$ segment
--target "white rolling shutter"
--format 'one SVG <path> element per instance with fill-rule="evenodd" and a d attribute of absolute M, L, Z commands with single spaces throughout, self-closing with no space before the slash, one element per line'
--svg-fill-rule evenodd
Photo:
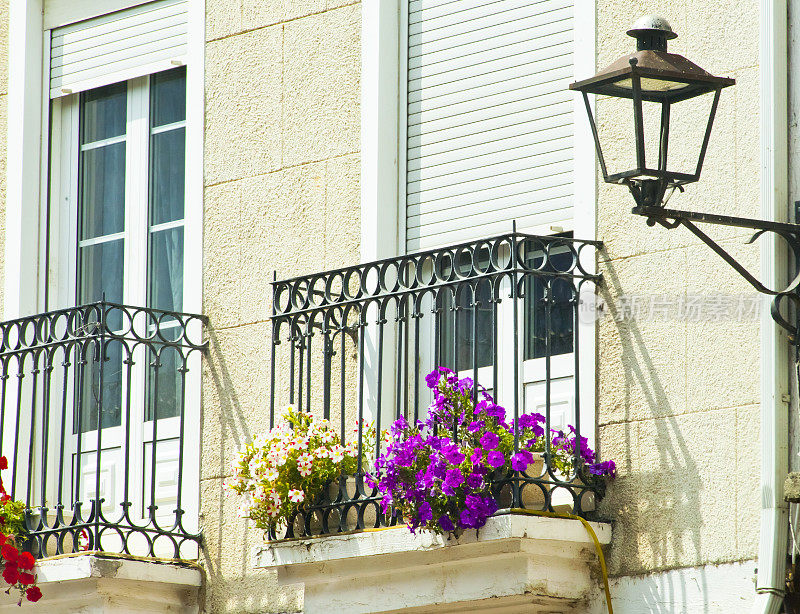
<path fill-rule="evenodd" d="M 54 98 L 169 69 L 186 62 L 187 42 L 188 0 L 160 0 L 51 30 L 50 72 L 50 97 Z"/>
<path fill-rule="evenodd" d="M 573 79 L 573 0 L 408 0 L 408 109 L 407 113 L 406 222 L 407 250 L 412 251 L 510 231 L 514 219 L 520 228 L 563 222 L 572 218 L 573 172 L 573 97 L 566 87 Z"/>

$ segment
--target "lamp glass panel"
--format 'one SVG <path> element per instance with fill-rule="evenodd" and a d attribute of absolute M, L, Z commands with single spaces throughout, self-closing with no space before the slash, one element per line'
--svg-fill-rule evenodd
<path fill-rule="evenodd" d="M 595 118 L 597 125 L 598 136 L 606 165 L 607 174 L 611 175 L 636 169 L 637 165 L 636 142 L 634 124 L 634 106 L 632 100 L 623 98 L 598 96 L 596 99 Z"/>
<path fill-rule="evenodd" d="M 641 78 L 641 87 L 643 91 L 658 92 L 672 91 L 682 89 L 687 87 L 691 84 L 671 80 L 655 78 Z M 633 87 L 631 79 L 626 79 L 615 83 L 615 85 L 621 88 L 630 89 Z"/>
<path fill-rule="evenodd" d="M 667 170 L 673 172 L 691 174 L 695 174 L 714 98 L 714 92 L 709 92 L 671 105 L 670 120 L 669 152 Z M 715 155 L 725 156 L 725 143 L 721 138 L 716 143 L 712 132 L 707 157 Z M 703 165 L 712 168 L 727 169 L 731 166 L 721 159 L 719 164 Z M 725 108 L 721 107 L 718 112 L 723 112 Z"/>
<path fill-rule="evenodd" d="M 645 159 L 645 165 L 647 169 L 654 170 L 659 170 L 659 155 L 661 139 L 662 111 L 662 103 L 642 101 L 643 128 Z"/>

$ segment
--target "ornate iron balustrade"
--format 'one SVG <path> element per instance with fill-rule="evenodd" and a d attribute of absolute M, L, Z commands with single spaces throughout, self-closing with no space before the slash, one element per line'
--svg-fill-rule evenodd
<path fill-rule="evenodd" d="M 494 485 L 495 495 L 504 508 L 528 507 L 549 510 L 562 506 L 582 515 L 592 510 L 599 488 L 582 483 L 580 469 L 571 476 L 560 475 L 550 461 L 551 428 L 573 425 L 580 438 L 580 316 L 586 298 L 594 296 L 599 276 L 586 266 L 601 243 L 560 236 L 537 236 L 515 233 L 306 276 L 273 282 L 270 421 L 274 427 L 277 407 L 287 402 L 331 420 L 339 429 L 343 444 L 355 437 L 361 450 L 377 454 L 381 445 L 380 431 L 401 415 L 413 421 L 423 416 L 432 398 L 423 377 L 437 365 L 450 367 L 487 388 L 512 415 L 540 410 L 546 417 L 547 447 L 538 471 L 498 477 Z M 286 531 L 286 537 L 333 533 L 391 524 L 397 520 L 381 515 L 378 494 L 364 483 L 363 475 L 370 468 L 361 466 L 356 476 L 342 476 L 321 499 L 297 515 Z M 365 441 L 365 419 L 376 426 L 375 440 Z M 352 433 L 348 425 L 358 419 L 358 426 Z"/>
<path fill-rule="evenodd" d="M 196 556 L 200 535 L 197 525 L 199 419 L 195 416 L 199 406 L 199 363 L 207 343 L 202 339 L 205 317 L 99 302 L 0 323 L 0 454 L 7 456 L 11 468 L 4 483 L 11 497 L 25 502 L 26 547 L 40 557 L 84 550 L 114 551 L 137 555 L 182 558 Z"/>

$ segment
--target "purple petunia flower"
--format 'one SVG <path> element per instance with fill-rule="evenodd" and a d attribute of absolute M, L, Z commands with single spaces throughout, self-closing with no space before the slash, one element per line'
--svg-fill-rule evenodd
<path fill-rule="evenodd" d="M 447 515 L 444 515 L 439 518 L 438 522 L 442 529 L 447 532 L 454 531 L 455 527 L 450 519 Z"/>
<path fill-rule="evenodd" d="M 494 468 L 498 468 L 502 466 L 505 462 L 505 458 L 501 451 L 490 451 L 487 456 L 487 461 L 490 466 Z"/>
<path fill-rule="evenodd" d="M 393 504 L 393 497 L 389 494 L 385 494 L 381 500 L 381 508 L 383 514 L 387 514 L 391 505 Z"/>
<path fill-rule="evenodd" d="M 482 430 L 485 426 L 485 422 L 481 420 L 479 421 L 475 421 L 471 422 L 468 426 L 468 433 L 474 434 Z"/>
<path fill-rule="evenodd" d="M 466 458 L 464 454 L 460 452 L 457 446 L 454 445 L 447 450 L 443 452 L 445 458 L 448 463 L 452 465 L 459 465 L 464 462 L 465 458 Z"/>
<path fill-rule="evenodd" d="M 470 473 L 466 479 L 466 485 L 473 489 L 477 489 L 481 487 L 483 483 L 483 479 L 481 475 L 476 473 Z"/>
<path fill-rule="evenodd" d="M 513 470 L 518 471 L 525 471 L 529 465 L 533 463 L 533 455 L 529 451 L 523 450 L 512 456 L 511 464 Z"/>
<path fill-rule="evenodd" d="M 492 450 L 496 448 L 499 443 L 500 439 L 498 435 L 491 431 L 487 431 L 481 436 L 480 441 L 480 445 L 484 448 L 488 450 Z"/>
<path fill-rule="evenodd" d="M 429 503 L 426 501 L 419 506 L 418 513 L 418 519 L 420 523 L 424 523 L 429 521 L 433 519 L 432 509 Z"/>
<path fill-rule="evenodd" d="M 465 509 L 460 512 L 459 518 L 459 526 L 462 528 L 474 528 L 476 524 L 476 520 L 473 514 L 471 509 Z"/>
<path fill-rule="evenodd" d="M 486 412 L 489 417 L 496 418 L 501 423 L 505 421 L 506 413 L 505 409 L 501 406 L 492 404 L 488 407 Z"/>
<path fill-rule="evenodd" d="M 425 378 L 426 383 L 428 388 L 432 389 L 436 388 L 440 379 L 441 375 L 437 369 L 428 374 Z"/>
<path fill-rule="evenodd" d="M 481 413 L 486 411 L 488 407 L 492 405 L 492 402 L 486 399 L 484 399 L 477 403 L 474 409 L 474 414 L 477 415 Z"/>
<path fill-rule="evenodd" d="M 614 477 L 616 473 L 616 466 L 613 460 L 592 464 L 586 466 L 587 471 L 593 475 L 602 476 Z"/>
<path fill-rule="evenodd" d="M 442 492 L 449 497 L 455 494 L 455 489 L 459 487 L 464 481 L 463 475 L 459 469 L 452 469 L 447 471 L 446 476 L 442 484 Z"/>
<path fill-rule="evenodd" d="M 483 452 L 481 448 L 476 448 L 470 457 L 470 461 L 474 466 L 480 463 L 482 459 L 482 454 Z"/>

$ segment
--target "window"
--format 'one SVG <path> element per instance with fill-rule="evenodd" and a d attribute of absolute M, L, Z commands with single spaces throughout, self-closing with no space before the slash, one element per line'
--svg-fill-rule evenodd
<path fill-rule="evenodd" d="M 154 530 L 153 505 L 158 516 L 180 507 L 187 531 L 197 530 L 197 460 L 183 450 L 197 450 L 202 317 L 166 315 L 157 322 L 142 310 L 133 310 L 136 334 L 157 335 L 131 352 L 114 334 L 127 328 L 121 311 L 111 312 L 105 329 L 95 324 L 100 310 L 74 307 L 102 299 L 142 307 L 198 312 L 200 300 L 201 175 L 187 172 L 187 165 L 200 169 L 202 122 L 202 92 L 203 30 L 193 25 L 203 24 L 203 8 L 185 0 L 115 1 L 113 13 L 107 3 L 70 3 L 65 0 L 34 1 L 27 11 L 12 12 L 11 28 L 28 33 L 13 44 L 9 55 L 19 77 L 9 96 L 10 149 L 18 152 L 16 168 L 10 168 L 6 242 L 8 246 L 6 319 L 34 315 L 41 327 L 52 364 L 33 369 L 20 398 L 4 395 L 4 409 L 17 412 L 17 424 L 36 424 L 36 429 L 4 429 L 3 450 L 30 449 L 28 471 L 43 476 L 38 480 L 15 479 L 18 494 L 28 489 L 28 498 L 51 510 L 63 504 L 63 528 L 45 523 L 41 533 L 53 536 L 92 512 L 92 499 L 100 497 L 117 512 L 108 522 L 130 524 L 139 537 Z M 183 343 L 183 363 L 170 339 Z M 122 498 L 132 504 L 120 509 Z M 185 488 L 178 487 L 181 471 Z M 109 550 L 122 546 L 104 543 Z"/>
<path fill-rule="evenodd" d="M 101 301 L 153 308 L 170 312 L 183 312 L 185 219 L 186 67 L 181 67 L 60 97 L 52 102 L 51 211 L 54 224 L 51 258 L 58 264 L 48 280 L 51 305 L 63 307 Z M 185 382 L 178 352 L 165 347 L 158 355 L 146 355 L 147 349 L 111 341 L 102 360 L 88 360 L 84 373 L 74 378 L 76 402 L 72 404 L 72 432 L 67 447 L 78 451 L 70 465 L 64 465 L 65 483 L 78 485 L 73 497 L 84 502 L 97 496 L 96 464 L 97 442 L 102 440 L 102 478 L 99 482 L 105 509 L 118 509 L 124 499 L 132 502 L 139 516 L 146 519 L 148 503 L 159 505 L 159 515 L 173 514 L 176 490 L 169 480 L 177 480 L 178 438 Z M 141 320 L 139 334 L 158 334 L 168 340 L 182 334 L 177 321 L 167 316 L 157 322 Z M 112 312 L 108 325 L 113 333 L 125 326 L 121 313 Z M 159 477 L 151 498 L 149 481 Z M 157 473 L 149 468 L 155 458 Z M 103 434 L 98 436 L 98 420 Z"/>
<path fill-rule="evenodd" d="M 185 68 L 180 68 L 147 77 L 90 90 L 60 103 L 69 124 L 77 115 L 78 125 L 67 126 L 63 148 L 73 148 L 72 135 L 78 134 L 78 176 L 74 182 L 77 210 L 75 304 L 85 304 L 101 300 L 173 311 L 183 311 L 183 251 L 185 163 Z M 122 391 L 122 350 L 120 346 L 110 346 L 114 355 L 110 356 L 103 375 L 103 427 L 120 426 Z M 92 409 L 98 396 L 97 383 L 100 373 L 90 373 L 84 391 L 82 432 L 96 429 L 96 413 Z M 163 389 L 174 389 L 174 382 L 160 382 L 161 397 L 155 405 L 163 418 L 177 415 L 178 402 Z M 69 304 L 72 281 L 69 277 L 60 284 L 64 304 Z M 59 257 L 69 259 L 71 248 L 68 240 Z M 121 325 L 120 313 L 109 324 L 113 330 Z"/>
<path fill-rule="evenodd" d="M 458 371 L 471 370 L 475 358 L 479 369 L 492 365 L 495 348 L 492 340 L 494 289 L 487 280 L 477 280 L 466 286 L 441 293 L 437 299 L 438 323 L 438 356 L 441 363 Z M 576 291 L 571 281 L 563 278 L 543 276 L 529 276 L 524 279 L 523 315 L 524 319 L 524 340 L 523 359 L 528 360 L 571 353 L 573 349 L 574 317 L 573 310 Z M 551 252 L 546 266 L 542 253 L 531 250 L 526 260 L 528 268 L 554 273 L 571 269 L 572 254 L 568 250 L 555 248 Z M 470 264 L 464 262 L 459 269 L 459 275 L 466 276 L 470 273 Z M 488 264 L 488 254 L 478 265 L 485 268 Z"/>
<path fill-rule="evenodd" d="M 400 1 L 407 13 L 407 49 L 405 60 L 405 106 L 400 117 L 405 126 L 404 211 L 406 250 L 411 252 L 509 233 L 514 222 L 521 232 L 550 235 L 572 229 L 575 194 L 575 100 L 567 86 L 575 78 L 577 17 L 573 0 L 499 0 L 489 3 L 439 3 L 431 5 L 413 0 Z M 525 411 L 540 411 L 549 388 L 552 425 L 558 427 L 574 409 L 574 350 L 576 290 L 569 279 L 530 274 L 522 283 L 517 324 L 520 341 L 516 360 L 513 346 L 514 308 L 508 279 L 497 289 L 485 280 L 461 284 L 458 291 L 442 293 L 437 300 L 436 343 L 431 352 L 438 361 L 464 374 L 476 371 L 482 384 L 501 388 L 495 394 L 512 402 L 514 362 L 520 363 Z M 524 254 L 528 266 L 543 272 L 568 269 L 572 256 L 568 249 L 549 251 L 547 269 L 539 246 Z"/>
<path fill-rule="evenodd" d="M 556 240 L 547 247 L 548 253 L 546 263 L 541 243 L 521 243 L 521 250 L 525 255 L 526 270 L 545 274 L 525 273 L 520 284 L 522 296 L 517 303 L 518 309 L 519 358 L 524 411 L 545 413 L 547 386 L 544 375 L 549 372 L 551 425 L 555 428 L 565 428 L 568 423 L 573 422 L 575 357 L 573 353 L 577 315 L 578 289 L 573 279 L 556 275 L 573 269 L 573 254 L 566 245 Z M 470 263 L 464 262 L 456 271 L 463 281 L 454 283 L 453 288 L 441 290 L 437 297 L 433 363 L 454 369 L 463 376 L 471 376 L 477 371 L 478 381 L 500 398 L 513 399 L 514 370 L 517 366 L 513 358 L 514 302 L 511 298 L 511 282 L 509 278 L 481 279 Z M 478 259 L 477 267 L 488 271 L 489 253 Z M 449 269 L 444 269 L 443 275 L 455 279 Z M 502 252 L 497 260 L 503 261 L 509 255 Z M 571 233 L 566 233 L 565 239 L 571 239 Z"/>

